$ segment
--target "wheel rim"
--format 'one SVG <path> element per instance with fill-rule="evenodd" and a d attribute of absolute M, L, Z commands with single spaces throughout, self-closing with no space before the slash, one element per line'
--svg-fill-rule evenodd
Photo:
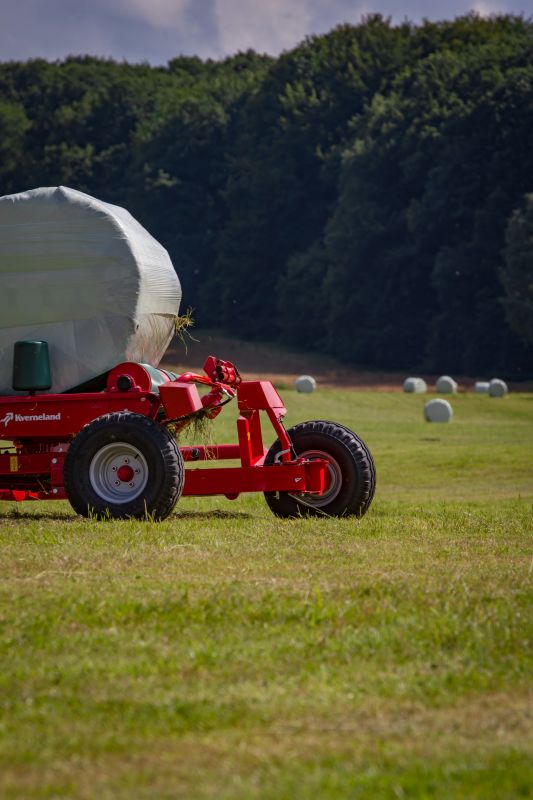
<path fill-rule="evenodd" d="M 128 503 L 141 495 L 147 484 L 149 475 L 148 466 L 145 458 L 138 449 L 125 442 L 115 442 L 101 448 L 94 456 L 89 467 L 89 477 L 92 488 L 104 501 L 111 503 Z"/>
<path fill-rule="evenodd" d="M 309 450 L 298 454 L 298 458 L 304 458 L 308 460 L 323 460 L 328 462 L 327 473 L 329 481 L 325 490 L 321 495 L 314 495 L 303 493 L 293 493 L 292 496 L 299 500 L 302 500 L 306 505 L 320 508 L 328 505 L 337 497 L 342 487 L 342 473 L 339 463 L 329 454 L 319 450 Z"/>

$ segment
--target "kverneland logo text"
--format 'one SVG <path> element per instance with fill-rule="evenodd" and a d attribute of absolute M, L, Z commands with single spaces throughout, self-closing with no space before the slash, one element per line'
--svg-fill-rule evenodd
<path fill-rule="evenodd" d="M 4 417 L 0 419 L 0 423 L 3 423 L 6 428 L 11 421 L 20 422 L 28 422 L 51 421 L 57 421 L 61 420 L 61 413 L 59 412 L 55 414 L 45 414 L 47 413 L 25 415 L 11 412 L 7 412 Z"/>

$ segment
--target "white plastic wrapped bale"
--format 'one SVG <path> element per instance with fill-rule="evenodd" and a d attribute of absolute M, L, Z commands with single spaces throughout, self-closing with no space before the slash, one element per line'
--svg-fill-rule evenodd
<path fill-rule="evenodd" d="M 304 393 L 311 393 L 316 390 L 316 380 L 312 376 L 306 375 L 301 375 L 296 379 L 295 383 L 295 387 L 297 392 Z"/>
<path fill-rule="evenodd" d="M 483 381 L 476 381 L 475 384 L 474 389 L 475 393 L 488 394 L 489 390 L 489 382 Z"/>
<path fill-rule="evenodd" d="M 0 394 L 11 394 L 13 347 L 16 340 L 43 340 L 48 342 L 52 375 L 52 392 L 62 392 L 97 377 L 122 361 L 129 360 L 147 363 L 157 366 L 173 335 L 181 298 L 181 287 L 167 251 L 123 208 L 105 203 L 81 192 L 64 187 L 51 187 L 0 197 Z"/>
<path fill-rule="evenodd" d="M 426 421 L 444 423 L 451 421 L 453 415 L 453 411 L 452 407 L 448 401 L 441 399 L 434 399 L 425 403 L 424 414 Z"/>
<path fill-rule="evenodd" d="M 425 393 L 427 390 L 427 385 L 424 379 L 416 377 L 409 377 L 404 380 L 403 386 L 403 391 L 407 393 Z"/>
<path fill-rule="evenodd" d="M 443 375 L 437 380 L 436 385 L 436 393 L 443 394 L 456 393 L 458 388 L 458 384 L 454 379 L 447 375 Z"/>
<path fill-rule="evenodd" d="M 490 382 L 488 392 L 490 397 L 504 397 L 508 392 L 508 388 L 506 383 L 502 380 L 497 378 L 493 378 Z"/>

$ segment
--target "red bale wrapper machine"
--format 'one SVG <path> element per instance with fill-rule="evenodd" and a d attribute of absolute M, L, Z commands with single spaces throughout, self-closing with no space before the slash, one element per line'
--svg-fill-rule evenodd
<path fill-rule="evenodd" d="M 23 341 L 14 344 L 13 391 L 27 393 L 0 396 L 0 440 L 5 441 L 0 453 L 0 501 L 68 499 L 76 513 L 101 519 L 146 517 L 161 520 L 170 514 L 181 496 L 222 495 L 231 500 L 246 492 L 263 492 L 271 511 L 279 517 L 364 515 L 372 501 L 375 485 L 375 468 L 369 449 L 354 432 L 339 424 L 322 420 L 301 423 L 286 431 L 282 423 L 287 409 L 270 381 L 244 381 L 233 364 L 209 356 L 204 366 L 205 376 L 187 372 L 179 376 L 135 362 L 120 363 L 94 384 L 58 394 L 48 392 L 52 384 L 46 341 Z M 237 444 L 179 445 L 177 438 L 188 425 L 203 418 L 214 419 L 233 397 L 238 402 Z M 276 440 L 269 450 L 264 447 L 261 416 L 271 423 Z M 238 459 L 239 466 L 216 466 L 211 462 Z M 207 469 L 192 462 L 210 462 Z M 207 392 L 201 396 L 198 387 L 207 387 Z"/>

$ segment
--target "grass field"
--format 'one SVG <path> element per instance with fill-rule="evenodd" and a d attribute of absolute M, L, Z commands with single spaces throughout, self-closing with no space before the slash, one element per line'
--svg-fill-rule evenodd
<path fill-rule="evenodd" d="M 455 417 L 450 425 L 428 425 L 422 420 L 423 397 L 394 393 L 324 390 L 307 397 L 284 391 L 289 424 L 316 418 L 334 419 L 353 428 L 368 442 L 377 463 L 379 491 L 365 519 L 279 521 L 271 515 L 261 497 L 183 499 L 167 521 L 99 523 L 74 517 L 67 503 L 0 504 L 1 631 L 0 636 L 0 798 L 14 798 L 199 798 L 283 800 L 321 798 L 520 798 L 533 796 L 533 395 L 511 395 L 502 401 L 466 393 L 453 398 Z M 215 427 L 221 441 L 234 439 L 230 411 Z"/>

